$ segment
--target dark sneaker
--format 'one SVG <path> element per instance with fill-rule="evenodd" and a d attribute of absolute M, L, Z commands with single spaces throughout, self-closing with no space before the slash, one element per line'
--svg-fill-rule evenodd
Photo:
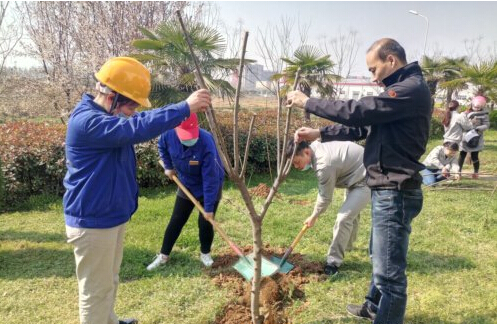
<path fill-rule="evenodd" d="M 348 312 L 349 313 L 354 316 L 360 318 L 370 320 L 371 322 L 375 320 L 376 314 L 369 310 L 366 304 L 358 305 L 349 304 L 346 308 Z"/>
<path fill-rule="evenodd" d="M 338 267 L 332 264 L 326 264 L 324 268 L 324 272 L 326 275 L 333 276 L 337 274 L 338 272 Z"/>
<path fill-rule="evenodd" d="M 119 319 L 119 324 L 138 324 L 138 320 L 136 319 L 121 319 L 120 321 Z"/>

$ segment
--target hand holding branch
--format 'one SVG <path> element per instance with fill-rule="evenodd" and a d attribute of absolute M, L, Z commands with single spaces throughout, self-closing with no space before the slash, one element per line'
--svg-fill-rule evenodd
<path fill-rule="evenodd" d="M 294 135 L 294 139 L 295 143 L 299 143 L 305 140 L 309 141 L 313 141 L 319 138 L 320 137 L 320 133 L 319 129 L 314 129 L 307 127 L 302 127 L 298 129 L 297 130 Z"/>
<path fill-rule="evenodd" d="M 309 98 L 303 93 L 301 91 L 295 90 L 297 91 L 292 91 L 287 94 L 287 103 L 286 107 L 288 108 L 293 107 L 304 109 L 306 103 Z"/>
<path fill-rule="evenodd" d="M 205 112 L 207 109 L 211 104 L 211 100 L 210 93 L 208 90 L 204 89 L 200 89 L 192 93 L 186 100 L 190 108 L 190 113 Z"/>

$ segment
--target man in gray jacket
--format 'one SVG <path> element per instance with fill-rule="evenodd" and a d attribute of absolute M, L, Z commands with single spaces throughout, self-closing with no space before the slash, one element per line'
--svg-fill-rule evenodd
<path fill-rule="evenodd" d="M 304 222 L 310 227 L 314 225 L 320 215 L 325 212 L 332 200 L 335 187 L 346 189 L 345 200 L 338 212 L 333 231 L 333 238 L 329 248 L 324 272 L 329 275 L 335 275 L 343 262 L 345 251 L 351 250 L 356 239 L 360 215 L 360 211 L 370 202 L 371 193 L 365 182 L 366 171 L 362 162 L 364 150 L 362 146 L 348 141 L 335 141 L 323 143 L 314 140 L 310 145 L 306 142 L 300 142 L 297 147 L 293 162 L 294 167 L 301 170 L 313 169 L 318 179 L 318 194 L 313 212 Z M 287 157 L 291 158 L 295 144 L 292 140 L 287 147 Z"/>

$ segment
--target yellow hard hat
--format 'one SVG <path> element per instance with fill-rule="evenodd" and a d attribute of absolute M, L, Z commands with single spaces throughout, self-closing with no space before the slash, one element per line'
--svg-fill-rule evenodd
<path fill-rule="evenodd" d="M 126 57 L 114 57 L 105 62 L 98 72 L 95 75 L 96 79 L 103 84 L 114 91 L 131 99 L 139 104 L 143 107 L 151 107 L 151 104 L 148 98 L 151 88 L 151 79 L 149 70 L 141 63 L 134 58 Z"/>

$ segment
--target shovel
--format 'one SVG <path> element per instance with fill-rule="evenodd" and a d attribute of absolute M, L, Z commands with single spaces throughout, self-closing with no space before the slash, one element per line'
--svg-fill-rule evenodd
<path fill-rule="evenodd" d="M 304 225 L 290 246 L 285 252 L 282 258 L 280 258 L 273 256 L 271 258 L 271 262 L 278 264 L 279 269 L 278 269 L 280 273 L 287 273 L 294 268 L 294 265 L 286 261 L 292 251 L 300 240 L 303 235 L 307 230 L 310 227 L 306 224 L 304 224 Z"/>
<path fill-rule="evenodd" d="M 199 202 L 181 182 L 176 175 L 172 175 L 172 179 L 194 204 L 208 222 L 212 224 L 213 227 L 228 244 L 233 251 L 239 256 L 239 260 L 233 266 L 245 279 L 249 281 L 252 279 L 254 272 L 254 265 L 253 256 L 249 258 L 243 254 L 239 248 L 232 242 L 222 228 L 215 222 L 213 218 L 206 216 L 206 213 L 203 207 Z M 261 272 L 262 276 L 269 276 L 278 271 L 278 266 L 270 262 L 270 261 L 262 257 L 262 267 Z M 161 159 L 159 162 L 163 168 L 164 166 L 163 162 Z"/>

